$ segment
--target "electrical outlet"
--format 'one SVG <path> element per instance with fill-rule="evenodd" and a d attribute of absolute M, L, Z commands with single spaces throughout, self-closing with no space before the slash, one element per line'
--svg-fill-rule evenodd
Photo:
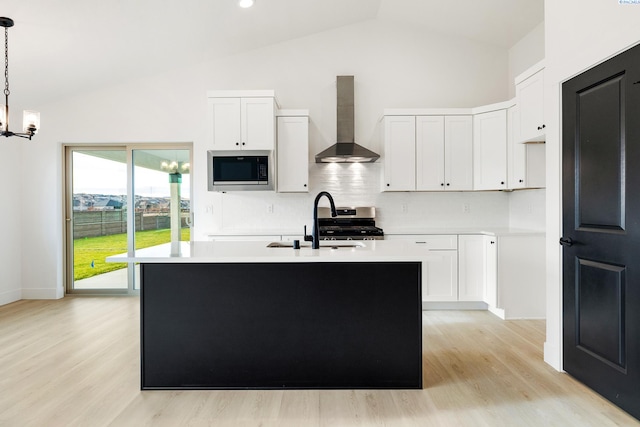
<path fill-rule="evenodd" d="M 402 213 L 406 213 L 408 212 L 408 208 L 407 204 L 403 204 L 402 203 L 401 208 Z"/>
<path fill-rule="evenodd" d="M 468 203 L 464 203 L 463 206 L 463 213 L 470 213 L 471 211 L 470 204 Z"/>
<path fill-rule="evenodd" d="M 273 204 L 269 203 L 271 204 L 267 204 L 267 212 L 268 214 L 272 214 L 274 210 L 274 208 Z"/>
<path fill-rule="evenodd" d="M 208 214 L 213 214 L 213 205 L 206 205 L 205 208 L 205 213 Z"/>

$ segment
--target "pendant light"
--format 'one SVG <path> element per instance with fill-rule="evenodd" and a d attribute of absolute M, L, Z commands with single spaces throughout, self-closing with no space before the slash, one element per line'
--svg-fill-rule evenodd
<path fill-rule="evenodd" d="M 5 100 L 5 105 L 0 105 L 0 135 L 5 137 L 16 136 L 30 139 L 36 134 L 40 127 L 40 113 L 35 111 L 24 110 L 23 115 L 23 133 L 17 133 L 9 130 L 9 96 L 10 92 L 9 88 L 8 71 L 8 28 L 14 26 L 14 22 L 11 18 L 0 17 L 0 26 L 5 27 L 5 86 L 4 90 Z"/>

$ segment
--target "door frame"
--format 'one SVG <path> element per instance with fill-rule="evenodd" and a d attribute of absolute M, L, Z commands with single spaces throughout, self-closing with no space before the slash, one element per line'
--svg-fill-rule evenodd
<path fill-rule="evenodd" d="M 78 150 L 122 150 L 126 151 L 127 167 L 127 206 L 134 206 L 133 155 L 134 150 L 151 150 L 155 149 L 164 150 L 171 149 L 182 150 L 189 149 L 190 169 L 190 174 L 193 178 L 193 143 L 187 142 L 176 142 L 172 143 L 61 143 L 62 155 L 62 223 L 63 237 L 62 242 L 63 266 L 62 270 L 65 295 L 69 294 L 76 295 L 106 295 L 110 296 L 119 295 L 139 295 L 140 288 L 134 290 L 135 274 L 135 263 L 128 263 L 127 270 L 127 289 L 73 289 L 73 228 L 71 222 L 73 207 L 73 202 L 72 161 L 72 152 Z M 129 256 L 133 256 L 135 251 L 134 233 L 127 232 L 127 251 Z M 135 209 L 127 209 L 127 230 L 135 230 Z M 188 197 L 193 202 L 194 183 L 192 178 Z M 193 227 L 193 203 L 191 203 L 190 222 Z M 193 240 L 193 232 L 190 239 Z"/>

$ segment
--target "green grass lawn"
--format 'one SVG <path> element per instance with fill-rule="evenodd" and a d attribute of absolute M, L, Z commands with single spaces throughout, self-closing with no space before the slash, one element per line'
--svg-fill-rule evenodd
<path fill-rule="evenodd" d="M 105 258 L 112 255 L 127 252 L 127 233 L 79 239 L 74 240 L 74 280 L 78 280 L 120 269 L 125 268 L 127 263 L 106 263 Z M 144 248 L 170 242 L 170 229 L 155 230 L 137 231 L 135 235 L 136 249 Z M 181 240 L 185 241 L 189 241 L 190 237 L 190 228 L 183 228 L 181 231 Z"/>

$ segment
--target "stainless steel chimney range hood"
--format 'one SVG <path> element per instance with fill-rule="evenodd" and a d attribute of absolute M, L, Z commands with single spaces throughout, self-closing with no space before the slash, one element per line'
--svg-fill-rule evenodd
<path fill-rule="evenodd" d="M 316 155 L 315 158 L 316 163 L 342 163 L 346 162 L 355 163 L 373 163 L 381 157 L 376 153 L 355 143 L 354 132 L 355 123 L 354 116 L 354 76 L 337 76 L 337 143 Z"/>

